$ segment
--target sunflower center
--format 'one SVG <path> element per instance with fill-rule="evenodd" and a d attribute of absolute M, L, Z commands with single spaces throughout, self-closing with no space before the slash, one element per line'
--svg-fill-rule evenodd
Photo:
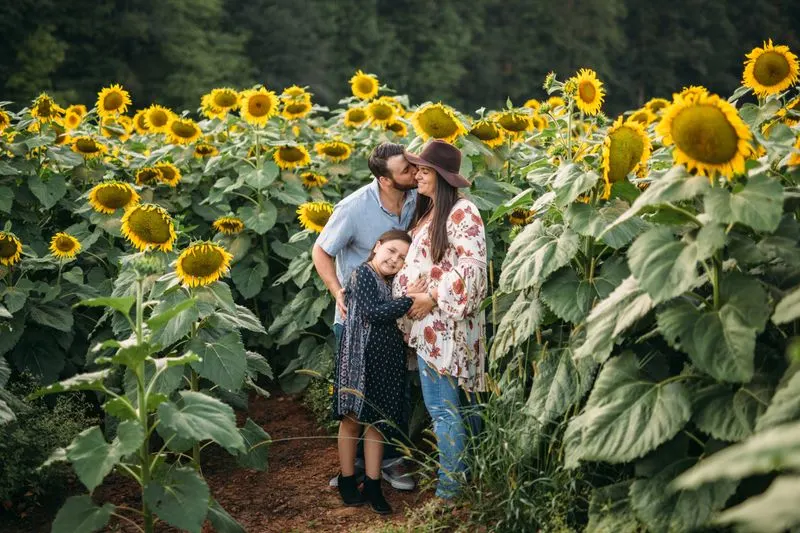
<path fill-rule="evenodd" d="M 623 126 L 611 134 L 611 143 L 609 151 L 609 168 L 608 177 L 610 182 L 614 183 L 623 180 L 633 169 L 640 160 L 644 149 L 644 144 L 642 138 L 636 131 L 631 128 Z"/>
<path fill-rule="evenodd" d="M 333 157 L 339 157 L 345 155 L 347 152 L 347 147 L 343 145 L 338 143 L 328 145 L 324 146 L 323 151 L 326 155 Z"/>
<path fill-rule="evenodd" d="M 201 144 L 196 146 L 195 150 L 197 154 L 202 155 L 210 155 L 214 153 L 214 147 L 209 145 Z"/>
<path fill-rule="evenodd" d="M 224 262 L 224 257 L 218 250 L 208 247 L 202 247 L 186 255 L 182 260 L 181 265 L 184 272 L 188 275 L 196 277 L 206 277 L 217 273 Z"/>
<path fill-rule="evenodd" d="M 227 108 L 231 107 L 235 105 L 237 101 L 236 95 L 231 93 L 226 92 L 216 93 L 213 100 L 215 105 L 220 107 Z"/>
<path fill-rule="evenodd" d="M 365 76 L 360 78 L 356 81 L 356 87 L 360 93 L 370 93 L 374 90 L 375 86 L 374 81 L 369 77 Z"/>
<path fill-rule="evenodd" d="M 366 118 L 366 113 L 361 109 L 352 109 L 348 111 L 348 118 L 350 121 L 358 123 L 364 121 Z"/>
<path fill-rule="evenodd" d="M 305 156 L 304 152 L 295 147 L 281 147 L 280 150 L 280 158 L 285 161 L 290 162 L 295 162 L 302 161 Z"/>
<path fill-rule="evenodd" d="M 176 178 L 176 173 L 174 169 L 168 166 L 162 166 L 158 168 L 162 175 L 162 179 L 167 182 L 170 182 Z"/>
<path fill-rule="evenodd" d="M 168 117 L 167 113 L 161 110 L 153 110 L 148 115 L 148 120 L 153 127 L 161 127 L 165 125 L 168 121 Z"/>
<path fill-rule="evenodd" d="M 672 128 L 672 137 L 677 147 L 695 160 L 711 164 L 720 164 L 730 162 L 737 155 L 738 137 L 734 128 L 720 109 L 711 105 L 694 105 L 683 110 L 673 119 Z"/>
<path fill-rule="evenodd" d="M 4 235 L 5 236 L 0 236 L 0 257 L 5 258 L 9 258 L 14 256 L 17 252 L 17 246 L 15 242 L 9 237 Z"/>
<path fill-rule="evenodd" d="M 323 209 L 314 209 L 312 208 L 307 211 L 306 215 L 309 220 L 315 224 L 319 226 L 325 226 L 330 217 L 331 213 Z"/>
<path fill-rule="evenodd" d="M 790 66 L 785 56 L 779 53 L 772 51 L 767 51 L 758 58 L 755 62 L 753 73 L 755 79 L 761 84 L 765 86 L 772 86 L 784 81 L 790 73 Z"/>
<path fill-rule="evenodd" d="M 100 152 L 100 148 L 94 140 L 90 139 L 79 138 L 76 142 L 76 146 L 78 150 L 82 153 L 88 154 L 92 154 Z"/>
<path fill-rule="evenodd" d="M 498 123 L 505 129 L 512 132 L 518 132 L 525 131 L 529 125 L 527 118 L 521 115 L 511 113 L 502 115 L 498 120 Z"/>
<path fill-rule="evenodd" d="M 170 241 L 170 224 L 160 213 L 154 210 L 147 210 L 139 208 L 129 217 L 128 222 L 131 232 L 135 234 L 140 240 L 148 244 L 161 244 Z"/>
<path fill-rule="evenodd" d="M 136 175 L 136 179 L 137 183 L 142 184 L 150 184 L 154 182 L 159 177 L 160 171 L 154 168 L 145 168 L 138 171 Z"/>
<path fill-rule="evenodd" d="M 250 97 L 248 101 L 248 110 L 251 115 L 258 118 L 265 116 L 269 113 L 272 104 L 268 96 L 258 94 Z"/>
<path fill-rule="evenodd" d="M 120 93 L 116 92 L 111 92 L 107 94 L 103 100 L 103 108 L 109 111 L 113 111 L 119 108 L 123 105 L 124 101 L 123 97 Z"/>
<path fill-rule="evenodd" d="M 579 97 L 583 102 L 590 103 L 594 102 L 597 92 L 595 88 L 594 84 L 588 81 L 584 81 L 579 84 L 578 93 Z"/>
<path fill-rule="evenodd" d="M 497 128 L 492 124 L 487 122 L 483 122 L 474 127 L 471 132 L 473 135 L 482 140 L 493 140 L 499 136 L 499 132 Z"/>
<path fill-rule="evenodd" d="M 147 130 L 149 129 L 147 124 L 145 120 L 145 116 L 142 112 L 142 114 L 138 115 L 136 119 L 136 126 L 142 130 Z"/>
<path fill-rule="evenodd" d="M 97 190 L 96 197 L 98 202 L 102 205 L 109 208 L 116 209 L 128 205 L 131 199 L 131 192 L 127 187 L 115 185 L 108 185 Z"/>
<path fill-rule="evenodd" d="M 172 133 L 179 137 L 183 138 L 188 139 L 192 138 L 196 133 L 196 129 L 194 125 L 190 123 L 185 122 L 176 120 L 172 124 L 171 129 Z"/>
<path fill-rule="evenodd" d="M 75 248 L 75 244 L 71 238 L 66 236 L 60 236 L 56 239 L 55 246 L 59 251 L 64 252 L 71 252 Z"/>
<path fill-rule="evenodd" d="M 45 117 L 50 117 L 53 112 L 53 108 L 49 99 L 44 99 L 38 103 L 37 108 L 37 112 L 40 116 Z"/>
<path fill-rule="evenodd" d="M 426 133 L 435 138 L 447 138 L 457 133 L 458 129 L 456 122 L 447 114 L 445 110 L 438 108 L 431 108 L 423 113 L 419 118 L 420 125 Z"/>
<path fill-rule="evenodd" d="M 287 104 L 285 108 L 288 113 L 295 114 L 304 112 L 310 107 L 304 102 L 298 102 L 294 103 Z"/>
<path fill-rule="evenodd" d="M 236 231 L 240 231 L 240 226 L 238 222 L 234 221 L 222 221 L 219 225 L 222 230 L 231 232 Z"/>
<path fill-rule="evenodd" d="M 394 109 L 390 105 L 386 104 L 375 104 L 371 107 L 371 111 L 374 118 L 378 120 L 387 120 L 392 117 Z"/>

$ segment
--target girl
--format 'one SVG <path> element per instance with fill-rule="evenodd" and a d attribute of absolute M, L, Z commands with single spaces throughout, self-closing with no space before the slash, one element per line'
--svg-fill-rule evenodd
<path fill-rule="evenodd" d="M 389 280 L 402 268 L 411 240 L 410 236 L 403 230 L 391 230 L 380 236 L 368 260 L 354 271 L 345 290 L 345 302 L 348 310 L 336 362 L 333 407 L 334 417 L 341 420 L 338 437 L 338 447 L 341 470 L 338 481 L 338 488 L 345 505 L 352 506 L 369 502 L 373 511 L 386 515 L 392 511 L 381 492 L 381 465 L 383 450 L 383 434 L 401 419 L 404 399 L 405 345 L 396 321 L 409 310 L 415 300 L 424 296 L 424 284 L 420 282 L 409 287 L 408 296 L 392 300 Z M 363 494 L 358 491 L 354 473 L 355 455 L 363 424 L 367 427 L 364 439 L 366 475 Z"/>

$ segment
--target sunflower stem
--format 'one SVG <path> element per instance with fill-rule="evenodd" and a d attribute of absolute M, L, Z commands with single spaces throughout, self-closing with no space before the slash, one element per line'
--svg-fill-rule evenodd
<path fill-rule="evenodd" d="M 720 310 L 720 289 L 721 263 L 718 251 L 713 258 L 712 271 L 713 298 L 714 310 Z"/>
<path fill-rule="evenodd" d="M 144 491 L 150 482 L 151 476 L 149 450 L 149 439 L 145 438 L 142 443 L 139 452 L 140 459 L 142 496 L 142 512 L 144 519 L 144 533 L 153 533 L 154 523 L 152 513 L 144 497 Z M 137 382 L 138 411 L 139 421 L 145 435 L 149 435 L 149 421 L 147 407 L 147 393 L 145 385 L 145 360 L 142 360 L 137 366 L 136 372 Z M 143 277 L 139 275 L 136 282 L 136 331 L 137 345 L 141 345 L 143 341 L 142 329 L 143 319 Z"/>

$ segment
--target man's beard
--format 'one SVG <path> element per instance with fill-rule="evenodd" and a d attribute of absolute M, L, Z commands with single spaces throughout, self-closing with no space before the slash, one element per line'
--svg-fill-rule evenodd
<path fill-rule="evenodd" d="M 417 186 L 416 181 L 414 184 L 410 185 L 403 185 L 399 183 L 393 178 L 389 178 L 392 184 L 393 188 L 394 188 L 399 191 L 406 192 L 417 188 Z"/>

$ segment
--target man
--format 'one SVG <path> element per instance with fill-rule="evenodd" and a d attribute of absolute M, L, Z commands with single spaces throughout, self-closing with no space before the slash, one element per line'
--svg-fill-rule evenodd
<path fill-rule="evenodd" d="M 372 182 L 360 188 L 339 202 L 313 247 L 312 258 L 317 272 L 335 299 L 336 305 L 334 332 L 338 346 L 341 337 L 346 309 L 343 290 L 352 272 L 366 260 L 379 236 L 390 229 L 407 229 L 413 217 L 417 198 L 415 176 L 416 168 L 406 160 L 402 144 L 382 143 L 375 148 L 369 158 L 368 165 L 374 178 Z M 415 486 L 414 480 L 405 471 L 401 455 L 394 445 L 386 443 L 384 451 L 384 459 L 382 465 L 382 477 L 398 490 L 413 490 Z M 363 448 L 359 447 L 359 457 L 356 462 L 357 474 L 364 475 Z M 330 480 L 330 486 L 337 486 L 337 476 Z"/>

